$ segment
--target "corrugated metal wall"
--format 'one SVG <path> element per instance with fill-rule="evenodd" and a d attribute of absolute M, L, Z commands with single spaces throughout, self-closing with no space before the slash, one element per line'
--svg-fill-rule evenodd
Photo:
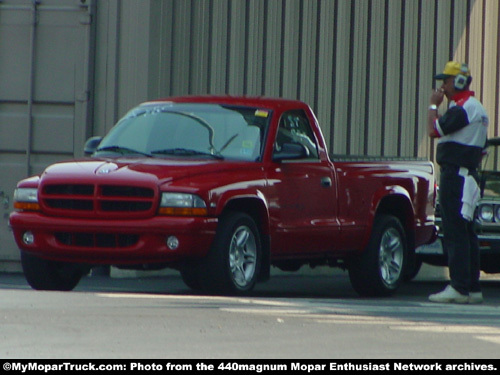
<path fill-rule="evenodd" d="M 91 121 L 93 81 L 93 46 L 94 36 L 92 22 L 94 8 L 90 0 L 0 0 L 0 269 L 10 269 L 20 256 L 7 223 L 12 206 L 12 198 L 17 182 L 31 174 L 40 173 L 47 165 L 62 159 L 68 159 L 81 152 L 83 143 L 90 134 L 87 126 Z"/>
<path fill-rule="evenodd" d="M 150 46 L 149 84 L 147 93 L 148 99 L 172 95 L 197 94 L 265 95 L 300 99 L 309 103 L 317 114 L 332 152 L 354 154 L 421 156 L 433 158 L 433 147 L 426 134 L 426 118 L 429 93 L 435 84 L 432 77 L 450 58 L 468 62 L 474 75 L 473 89 L 486 106 L 492 119 L 491 135 L 498 135 L 499 113 L 499 99 L 500 9 L 498 0 L 240 0 L 153 0 L 150 4 L 150 37 L 156 44 Z"/>
<path fill-rule="evenodd" d="M 309 103 L 317 114 L 331 151 L 335 153 L 434 157 L 434 145 L 426 135 L 426 119 L 429 93 L 436 83 L 431 78 L 450 58 L 468 62 L 473 72 L 473 88 L 488 110 L 491 120 L 490 136 L 500 136 L 500 2 L 495 0 L 77 0 L 0 0 L 0 170 L 10 177 L 0 185 L 1 231 L 5 232 L 11 194 L 16 181 L 58 159 L 81 155 L 85 137 L 91 134 L 102 135 L 131 107 L 141 101 L 172 95 L 201 94 L 260 95 L 302 99 Z M 31 102 L 34 116 L 15 114 L 27 108 Z M 33 80 L 32 101 L 28 100 L 29 85 Z M 38 9 L 34 19 L 30 18 L 30 8 Z M 36 55 L 28 51 L 36 45 Z M 9 249 L 7 259 L 15 257 Z"/>

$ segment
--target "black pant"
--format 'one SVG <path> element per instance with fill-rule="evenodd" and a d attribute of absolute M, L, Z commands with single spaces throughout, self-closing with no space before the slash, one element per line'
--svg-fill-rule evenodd
<path fill-rule="evenodd" d="M 480 272 L 480 265 L 479 246 L 477 236 L 474 229 L 474 220 L 470 222 L 464 219 L 461 214 L 464 179 L 459 173 L 459 167 L 451 165 L 442 165 L 441 170 L 439 190 L 439 201 L 442 219 L 442 228 L 444 233 L 443 242 L 444 249 L 447 253 L 451 284 L 458 292 L 466 295 L 470 292 L 480 292 L 479 278 Z M 478 180 L 477 172 L 470 171 L 471 174 Z"/>

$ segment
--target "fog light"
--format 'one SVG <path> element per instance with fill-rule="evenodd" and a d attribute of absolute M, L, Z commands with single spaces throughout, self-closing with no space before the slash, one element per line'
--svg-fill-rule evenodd
<path fill-rule="evenodd" d="M 179 241 L 177 237 L 173 236 L 169 236 L 166 241 L 166 243 L 169 249 L 173 250 L 177 249 L 179 245 Z"/>
<path fill-rule="evenodd" d="M 34 242 L 34 236 L 32 232 L 30 231 L 28 231 L 24 233 L 22 239 L 24 243 L 24 244 L 28 245 L 32 245 Z"/>

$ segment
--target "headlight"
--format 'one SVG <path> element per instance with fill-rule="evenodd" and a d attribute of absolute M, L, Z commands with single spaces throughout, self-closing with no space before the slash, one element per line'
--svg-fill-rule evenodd
<path fill-rule="evenodd" d="M 494 221 L 498 223 L 500 222 L 500 205 L 495 205 L 495 210 L 494 208 L 495 214 L 495 216 Z"/>
<path fill-rule="evenodd" d="M 482 221 L 487 222 L 493 222 L 494 214 L 493 210 L 493 206 L 488 204 L 484 204 L 479 207 L 479 217 Z"/>
<path fill-rule="evenodd" d="M 37 188 L 17 188 L 14 193 L 14 208 L 18 210 L 40 210 L 40 207 L 38 203 Z"/>
<path fill-rule="evenodd" d="M 160 208 L 159 209 L 159 214 L 165 215 L 182 216 L 203 216 L 207 215 L 207 210 L 206 205 L 202 198 L 193 194 L 164 192 L 161 196 Z"/>

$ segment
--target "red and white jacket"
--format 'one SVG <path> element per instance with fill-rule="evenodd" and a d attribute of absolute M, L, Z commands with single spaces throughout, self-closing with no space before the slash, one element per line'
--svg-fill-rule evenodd
<path fill-rule="evenodd" d="M 474 92 L 466 90 L 460 92 L 453 97 L 449 107 L 443 116 L 436 120 L 434 128 L 435 134 L 439 139 L 437 147 L 436 160 L 438 164 L 451 164 L 470 169 L 474 169 L 479 166 L 487 140 L 488 116 L 483 106 L 474 96 Z"/>

